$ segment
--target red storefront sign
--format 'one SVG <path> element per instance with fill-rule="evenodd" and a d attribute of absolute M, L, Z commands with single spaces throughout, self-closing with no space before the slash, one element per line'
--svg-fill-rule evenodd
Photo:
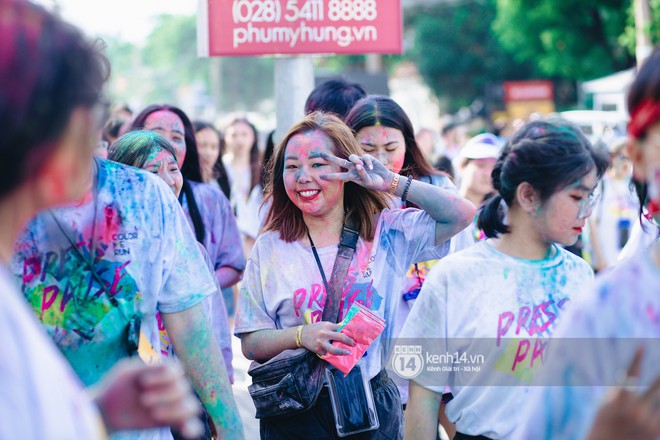
<path fill-rule="evenodd" d="M 353 54 L 376 53 L 398 54 L 402 52 L 402 23 L 401 0 L 202 0 L 199 19 L 198 43 L 201 55 L 220 56 L 319 53 Z"/>
<path fill-rule="evenodd" d="M 504 102 L 527 101 L 552 101 L 554 98 L 554 86 L 552 82 L 548 80 L 535 80 L 531 81 L 514 81 L 504 82 Z"/>

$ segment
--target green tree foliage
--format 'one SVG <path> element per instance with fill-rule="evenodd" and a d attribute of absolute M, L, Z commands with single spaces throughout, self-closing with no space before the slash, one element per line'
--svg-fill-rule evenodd
<path fill-rule="evenodd" d="M 627 25 L 630 29 L 632 13 L 631 0 L 601 0 L 597 1 L 571 0 L 497 0 L 497 14 L 493 27 L 502 45 L 514 55 L 517 60 L 533 62 L 544 75 L 574 80 L 584 80 L 608 74 L 631 66 L 635 62 L 629 47 L 624 47 L 621 43 L 621 38 L 625 33 Z"/>
<path fill-rule="evenodd" d="M 468 2 L 445 4 L 411 10 L 406 21 L 414 30 L 414 46 L 408 55 L 417 65 L 424 79 L 439 97 L 449 98 L 451 111 L 468 104 L 478 96 L 483 96 L 484 89 L 487 84 L 501 81 L 531 78 L 535 73 L 532 63 L 522 60 L 518 61 L 503 48 L 491 29 L 491 25 L 496 15 L 495 0 L 485 0 L 477 2 Z"/>
<path fill-rule="evenodd" d="M 113 38 L 106 39 L 107 47 L 106 52 L 113 68 L 111 90 L 113 97 L 118 100 L 139 101 L 143 104 L 158 102 L 177 102 L 181 90 L 191 90 L 200 95 L 200 101 L 212 100 L 213 90 L 218 88 L 219 102 L 213 102 L 220 112 L 254 110 L 263 100 L 273 97 L 273 60 L 268 58 L 223 58 L 219 61 L 205 58 L 198 58 L 196 42 L 196 16 L 183 16 L 163 15 L 157 18 L 157 24 L 142 48 Z M 218 63 L 214 69 L 211 63 Z"/>
<path fill-rule="evenodd" d="M 619 38 L 619 42 L 622 46 L 626 47 L 631 54 L 635 53 L 635 48 L 636 38 L 633 7 L 633 2 L 631 1 L 628 7 L 627 23 L 624 34 Z M 660 0 L 648 0 L 651 12 L 651 24 L 647 30 L 651 36 L 652 41 L 654 45 L 660 44 Z"/>

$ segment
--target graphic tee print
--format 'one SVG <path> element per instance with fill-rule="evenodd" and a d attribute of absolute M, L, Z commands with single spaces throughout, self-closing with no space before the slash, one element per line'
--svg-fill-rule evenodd
<path fill-rule="evenodd" d="M 373 242 L 367 242 L 360 238 L 347 275 L 340 305 L 340 320 L 355 302 L 363 305 L 385 320 L 386 328 L 379 338 L 375 340 L 365 354 L 366 370 L 369 377 L 373 377 L 383 368 L 391 346 L 405 273 L 414 262 L 438 259 L 445 255 L 449 246 L 448 241 L 435 247 L 435 221 L 423 211 L 416 209 L 394 210 L 386 209 L 379 216 Z M 320 321 L 326 294 L 322 279 L 311 249 L 298 242 L 287 243 L 279 238 L 279 233 L 267 232 L 258 237 L 247 266 L 239 298 L 235 335 L 266 329 L 282 329 Z M 325 274 L 331 274 L 338 249 L 337 244 L 317 249 Z"/>
<path fill-rule="evenodd" d="M 433 354 L 480 353 L 485 354 L 485 362 L 479 361 L 479 373 L 461 368 L 451 373 L 445 370 L 426 369 L 413 381 L 437 393 L 444 393 L 448 384 L 455 398 L 446 406 L 447 417 L 457 425 L 457 431 L 470 435 L 482 435 L 492 438 L 507 438 L 520 422 L 518 410 L 525 405 L 525 398 L 532 380 L 543 364 L 543 340 L 551 336 L 558 321 L 570 304 L 570 300 L 594 277 L 588 263 L 554 245 L 555 255 L 549 259 L 534 261 L 515 258 L 500 252 L 486 240 L 445 258 L 431 270 L 402 330 L 400 342 L 412 344 L 414 340 Z M 458 359 L 453 365 L 458 365 L 464 359 Z M 484 347 L 491 351 L 484 353 Z"/>
<path fill-rule="evenodd" d="M 39 319 L 85 385 L 94 384 L 117 361 L 128 356 L 127 320 L 135 314 L 143 320 L 141 328 L 158 353 L 161 348 L 155 312 L 174 313 L 191 308 L 215 291 L 215 286 L 182 211 L 171 190 L 158 178 L 140 170 L 103 160 L 97 160 L 96 202 L 91 200 L 81 205 L 60 208 L 39 214 L 27 227 L 17 242 L 13 269 L 21 284 L 23 293 Z M 54 221 L 53 214 L 82 254 L 81 258 Z M 105 286 L 106 293 L 83 259 L 92 263 L 96 273 Z M 110 296 L 118 302 L 117 308 L 111 303 Z"/>

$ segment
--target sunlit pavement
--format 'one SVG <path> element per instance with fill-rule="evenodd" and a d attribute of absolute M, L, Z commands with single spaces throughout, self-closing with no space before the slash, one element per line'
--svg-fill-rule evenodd
<path fill-rule="evenodd" d="M 259 440 L 259 423 L 255 416 L 255 408 L 247 388 L 252 383 L 247 373 L 250 362 L 242 355 L 240 340 L 236 337 L 232 337 L 233 360 L 232 364 L 234 368 L 234 380 L 233 391 L 241 418 L 242 418 L 246 440 Z"/>

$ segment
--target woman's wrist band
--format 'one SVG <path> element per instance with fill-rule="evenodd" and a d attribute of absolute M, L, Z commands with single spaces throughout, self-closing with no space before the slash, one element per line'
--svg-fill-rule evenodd
<path fill-rule="evenodd" d="M 400 177 L 398 174 L 395 174 L 392 180 L 391 185 L 389 191 L 390 194 L 394 195 L 396 190 L 397 189 Z"/>
<path fill-rule="evenodd" d="M 297 328 L 296 337 L 296 346 L 299 348 L 303 347 L 302 346 L 302 333 L 303 325 L 299 325 Z"/>
<path fill-rule="evenodd" d="M 402 195 L 401 200 L 404 203 L 406 203 L 407 195 L 411 185 L 411 183 L 413 179 L 412 175 L 409 175 Z"/>

